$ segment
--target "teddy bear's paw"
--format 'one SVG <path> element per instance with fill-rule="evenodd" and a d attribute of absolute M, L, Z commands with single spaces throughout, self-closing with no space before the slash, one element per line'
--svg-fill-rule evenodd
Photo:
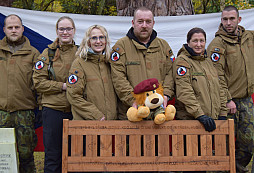
<path fill-rule="evenodd" d="M 138 110 L 136 108 L 132 107 L 130 107 L 127 112 L 127 117 L 129 121 L 140 121 L 143 119 L 138 117 L 137 116 L 137 112 Z"/>
<path fill-rule="evenodd" d="M 168 105 L 165 110 L 165 114 L 167 122 L 169 120 L 173 120 L 175 116 L 176 112 L 176 110 L 174 106 L 172 105 Z"/>
<path fill-rule="evenodd" d="M 148 107 L 144 106 L 140 106 L 137 111 L 137 117 L 144 118 L 148 117 L 150 113 L 150 109 Z"/>
<path fill-rule="evenodd" d="M 164 114 L 160 114 L 156 115 L 156 117 L 154 119 L 154 123 L 157 124 L 161 124 L 165 122 L 166 118 Z"/>

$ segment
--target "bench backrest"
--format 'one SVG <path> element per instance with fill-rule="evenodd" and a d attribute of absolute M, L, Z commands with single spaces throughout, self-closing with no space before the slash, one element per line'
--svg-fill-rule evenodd
<path fill-rule="evenodd" d="M 210 133 L 204 130 L 203 126 L 197 120 L 175 120 L 166 122 L 161 125 L 154 124 L 153 121 L 144 121 L 135 123 L 127 121 L 107 121 L 63 120 L 63 144 L 62 167 L 62 172 L 67 173 L 67 171 L 83 172 L 122 171 L 208 171 L 229 170 L 235 173 L 235 152 L 234 129 L 234 120 L 216 120 L 216 130 Z"/>

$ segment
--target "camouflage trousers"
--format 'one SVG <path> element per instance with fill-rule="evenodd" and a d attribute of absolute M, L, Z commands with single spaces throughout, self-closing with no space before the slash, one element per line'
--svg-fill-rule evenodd
<path fill-rule="evenodd" d="M 34 124 L 35 116 L 33 111 L 31 110 L 20 111 L 12 112 L 8 112 L 0 110 L 0 128 L 15 128 L 15 132 L 19 157 L 19 169 L 20 173 L 31 173 L 35 172 L 35 167 L 34 162 L 33 151 L 37 143 L 37 137 L 35 133 Z"/>
<path fill-rule="evenodd" d="M 236 148 L 235 154 L 236 158 L 236 163 L 239 167 L 243 167 L 244 168 L 248 165 L 251 160 L 253 154 L 254 148 L 253 142 L 254 138 L 254 114 L 253 101 L 251 97 L 245 97 L 247 98 L 237 99 L 232 99 L 235 103 L 237 108 L 237 112 L 236 113 L 232 115 L 228 115 L 228 117 L 234 119 L 235 125 Z M 240 169 L 239 172 L 241 172 Z"/>

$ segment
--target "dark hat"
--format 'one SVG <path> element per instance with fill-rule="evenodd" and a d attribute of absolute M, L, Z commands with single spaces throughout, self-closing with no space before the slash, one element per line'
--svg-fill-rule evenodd
<path fill-rule="evenodd" d="M 143 92 L 150 91 L 157 89 L 159 87 L 159 83 L 157 79 L 155 78 L 152 78 L 145 80 L 141 82 L 137 85 L 134 88 L 134 94 L 138 94 Z"/>

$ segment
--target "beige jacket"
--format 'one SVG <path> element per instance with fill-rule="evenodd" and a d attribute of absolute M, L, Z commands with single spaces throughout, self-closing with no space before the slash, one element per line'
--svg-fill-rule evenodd
<path fill-rule="evenodd" d="M 112 120 L 117 119 L 117 100 L 115 92 L 113 86 L 110 73 L 110 68 L 109 64 L 105 60 L 105 55 L 96 55 L 88 52 L 87 62 L 83 58 L 77 57 L 73 63 L 70 72 L 69 78 L 67 84 L 67 97 L 72 107 L 72 111 L 74 119 L 79 120 L 99 120 L 103 117 L 105 117 L 105 120 Z"/>
<path fill-rule="evenodd" d="M 77 50 L 77 45 L 76 47 L 74 44 L 64 45 L 60 46 L 60 56 L 57 60 L 53 62 L 53 68 L 55 73 L 56 79 L 57 80 L 49 80 L 49 75 L 48 71 L 49 63 L 48 48 L 45 49 L 42 54 L 38 57 L 37 62 L 37 67 L 35 64 L 33 78 L 35 87 L 38 92 L 42 94 L 42 106 L 48 107 L 57 110 L 65 112 L 71 112 L 71 108 L 66 96 L 66 91 L 62 90 L 63 83 L 66 83 L 71 65 L 73 61 L 75 58 L 75 54 Z M 56 49 L 57 47 L 57 40 L 48 46 L 48 47 L 52 49 Z"/>
<path fill-rule="evenodd" d="M 111 57 L 111 64 L 112 78 L 115 89 L 118 96 L 125 106 L 125 114 L 128 107 L 132 106 L 134 100 L 131 93 L 136 85 L 142 81 L 151 78 L 157 78 L 159 82 L 163 83 L 164 90 L 164 94 L 173 97 L 174 95 L 174 85 L 172 75 L 172 61 L 174 57 L 172 50 L 166 41 L 157 37 L 152 41 L 148 48 L 127 36 L 117 41 L 117 42 L 113 47 L 113 51 Z M 122 112 L 122 110 L 119 111 Z"/>
<path fill-rule="evenodd" d="M 239 31 L 238 36 L 232 35 L 227 34 L 221 25 L 215 35 L 216 36 L 213 40 L 208 47 L 208 56 L 212 59 L 215 66 L 218 71 L 222 85 L 226 92 L 227 96 L 227 100 L 234 98 L 244 98 L 248 96 L 251 96 L 254 91 L 254 63 L 253 59 L 254 55 L 254 35 L 253 31 L 249 31 L 244 29 L 243 27 L 239 26 Z"/>
<path fill-rule="evenodd" d="M 195 119 L 202 115 L 206 115 L 214 119 L 218 119 L 218 116 L 227 116 L 226 102 L 226 98 L 223 90 L 219 83 L 218 74 L 212 63 L 210 59 L 205 56 L 192 56 L 186 49 L 184 45 L 178 53 L 178 56 L 175 61 L 173 65 L 173 76 L 175 81 L 176 89 L 176 108 L 177 112 L 176 119 Z"/>
<path fill-rule="evenodd" d="M 39 51 L 30 45 L 28 38 L 24 36 L 25 40 L 23 47 L 14 53 L 12 53 L 8 45 L 5 36 L 0 42 L 0 75 L 1 73 L 0 82 L 0 110 L 11 112 L 21 110 L 25 110 L 34 109 L 36 105 L 35 94 L 32 79 L 32 70 L 34 65 L 34 61 L 39 55 Z"/>

